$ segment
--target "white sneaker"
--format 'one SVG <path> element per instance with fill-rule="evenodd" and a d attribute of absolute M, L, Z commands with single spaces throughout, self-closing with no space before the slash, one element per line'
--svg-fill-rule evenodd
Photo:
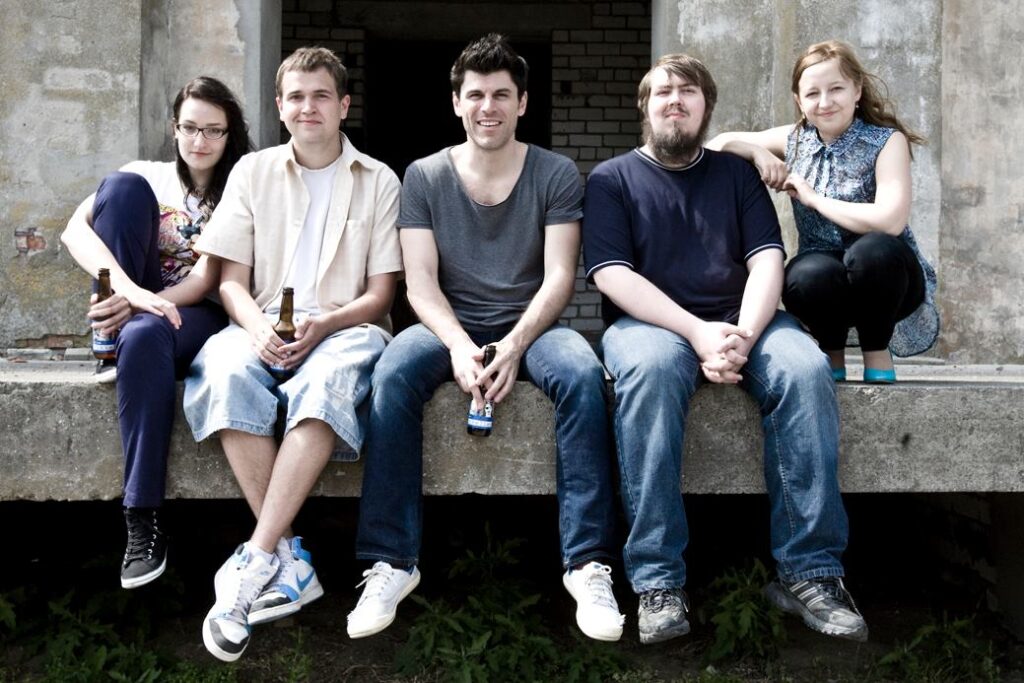
<path fill-rule="evenodd" d="M 396 569 L 386 562 L 378 561 L 370 569 L 363 572 L 364 580 L 355 587 L 366 585 L 354 610 L 348 616 L 347 631 L 350 638 L 360 638 L 375 634 L 385 629 L 394 621 L 398 603 L 403 599 L 419 584 L 421 576 L 418 568 L 414 567 L 411 573 L 401 569 Z"/>
<path fill-rule="evenodd" d="M 620 613 L 612 590 L 611 567 L 592 561 L 579 570 L 568 570 L 563 577 L 563 583 L 567 590 L 577 602 L 576 621 L 582 632 L 589 637 L 601 641 L 619 641 L 623 631 L 624 615 Z"/>
<path fill-rule="evenodd" d="M 264 623 L 289 616 L 297 612 L 305 605 L 323 596 L 323 589 L 311 564 L 311 554 L 301 547 L 301 537 L 295 536 L 290 543 L 284 538 L 280 538 L 275 552 L 280 562 L 277 573 L 253 604 L 248 615 L 248 622 L 250 626 Z"/>
<path fill-rule="evenodd" d="M 248 614 L 250 606 L 277 571 L 279 560 L 273 555 L 271 564 L 250 550 L 249 543 L 244 543 L 235 552 L 217 571 L 214 582 L 216 601 L 203 622 L 203 641 L 209 652 L 222 661 L 233 662 L 239 658 L 248 645 L 250 633 Z"/>

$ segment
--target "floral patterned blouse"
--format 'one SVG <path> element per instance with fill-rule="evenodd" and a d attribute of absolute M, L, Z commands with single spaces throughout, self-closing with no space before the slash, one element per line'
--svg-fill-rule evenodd
<path fill-rule="evenodd" d="M 787 142 L 786 162 L 791 171 L 800 175 L 821 195 L 849 202 L 865 203 L 874 201 L 876 189 L 875 166 L 878 155 L 894 130 L 866 123 L 856 117 L 849 128 L 831 143 L 822 143 L 815 127 L 807 123 L 793 131 Z M 894 355 L 904 357 L 923 353 L 933 346 L 938 336 L 940 323 L 934 297 L 937 285 L 936 272 L 922 255 L 908 225 L 899 236 L 913 251 L 923 270 L 926 290 L 924 302 L 910 315 L 897 323 L 889 348 Z M 839 226 L 794 198 L 792 202 L 799 239 L 799 251 L 846 251 L 861 235 Z"/>

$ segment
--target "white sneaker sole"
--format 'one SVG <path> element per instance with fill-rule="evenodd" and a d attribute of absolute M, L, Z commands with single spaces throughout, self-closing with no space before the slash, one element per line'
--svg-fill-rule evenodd
<path fill-rule="evenodd" d="M 563 575 L 563 584 L 569 593 L 577 603 L 577 609 L 575 614 L 577 626 L 587 636 L 595 640 L 607 642 L 615 642 L 621 639 L 623 628 L 621 624 L 616 627 L 609 627 L 601 629 L 596 628 L 585 618 L 583 605 L 573 591 L 573 585 L 568 572 Z"/>
<path fill-rule="evenodd" d="M 297 613 L 305 606 L 323 596 L 324 592 L 322 587 L 319 582 L 308 587 L 300 596 L 298 600 L 255 612 L 250 612 L 248 619 L 250 626 L 259 625 L 287 617 Z"/>
<path fill-rule="evenodd" d="M 350 620 L 347 625 L 347 632 L 350 638 L 355 639 L 371 636 L 376 634 L 384 630 L 393 623 L 396 617 L 398 604 L 414 590 L 420 582 L 421 575 L 417 570 L 408 585 L 402 591 L 395 603 L 395 608 L 388 613 L 383 615 L 371 624 L 362 628 L 354 631 Z"/>
<path fill-rule="evenodd" d="M 868 630 L 866 625 L 859 629 L 854 629 L 835 624 L 824 622 L 817 618 L 804 606 L 802 602 L 783 588 L 772 582 L 764 590 L 765 597 L 774 605 L 784 612 L 799 616 L 805 625 L 812 630 L 827 635 L 865 643 L 868 638 Z"/>
<path fill-rule="evenodd" d="M 211 655 L 220 660 L 226 662 L 235 662 L 241 657 L 248 645 L 248 642 L 236 653 L 226 651 L 220 648 L 215 641 L 210 626 L 211 619 L 208 614 L 203 623 L 202 633 L 204 645 Z"/>
<path fill-rule="evenodd" d="M 121 578 L 121 587 L 127 589 L 132 589 L 140 587 L 153 581 L 163 574 L 166 568 L 167 560 L 166 555 L 161 565 L 154 570 L 144 575 L 129 579 Z"/>

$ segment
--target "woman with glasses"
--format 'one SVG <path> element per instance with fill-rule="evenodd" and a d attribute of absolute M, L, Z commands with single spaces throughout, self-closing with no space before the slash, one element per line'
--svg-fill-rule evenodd
<path fill-rule="evenodd" d="M 157 514 L 164 499 L 166 467 L 176 396 L 176 379 L 182 377 L 206 339 L 226 325 L 228 319 L 219 304 L 208 298 L 219 283 L 219 262 L 192 252 L 192 246 L 218 202 L 232 167 L 252 146 L 240 106 L 230 89 L 212 77 L 197 77 L 185 85 L 174 100 L 172 130 L 177 160 L 168 162 L 134 161 L 103 179 L 96 192 L 81 203 L 60 238 L 81 267 L 95 278 L 100 268 L 109 268 L 114 296 L 89 308 L 92 329 L 103 334 L 117 334 L 115 362 L 99 362 L 96 381 L 116 381 L 120 430 L 125 461 L 123 506 L 129 539 L 121 569 L 121 586 L 132 589 L 156 579 L 166 568 L 166 538 Z"/>
<path fill-rule="evenodd" d="M 911 207 L 911 146 L 925 141 L 898 119 L 881 80 L 866 71 L 849 45 L 833 40 L 809 46 L 795 64 L 790 85 L 799 116 L 798 123 L 750 133 L 723 133 L 710 142 L 707 147 L 733 152 L 754 163 L 767 185 L 791 195 L 799 241 L 799 254 L 787 264 L 783 300 L 788 311 L 799 317 L 830 359 L 835 380 L 846 380 L 845 351 L 849 328 L 856 328 L 863 357 L 865 382 L 892 383 L 896 378 L 891 355 L 906 356 L 922 353 L 933 345 L 939 332 L 939 317 L 934 301 L 937 275 L 921 254 L 907 222 Z"/>

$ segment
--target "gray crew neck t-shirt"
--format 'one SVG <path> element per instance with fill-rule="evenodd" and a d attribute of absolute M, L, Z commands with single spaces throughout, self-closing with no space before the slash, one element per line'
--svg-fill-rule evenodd
<path fill-rule="evenodd" d="M 429 229 L 433 231 L 439 257 L 438 274 L 440 286 L 462 326 L 468 330 L 477 332 L 510 327 L 516 323 L 542 284 L 544 273 L 544 243 L 546 226 L 575 222 L 582 217 L 582 188 L 575 164 L 563 156 L 530 144 L 521 174 L 508 198 L 493 206 L 479 204 L 469 197 L 456 171 L 448 148 L 416 161 L 408 167 L 404 178 L 398 229 Z"/>

